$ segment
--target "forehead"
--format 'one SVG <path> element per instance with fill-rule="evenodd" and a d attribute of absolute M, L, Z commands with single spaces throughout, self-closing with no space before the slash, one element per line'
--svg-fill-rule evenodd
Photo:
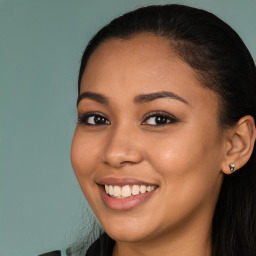
<path fill-rule="evenodd" d="M 166 39 L 162 37 L 155 35 L 151 33 L 141 33 L 126 39 L 116 38 L 111 38 L 105 41 L 98 46 L 92 55 L 95 58 L 99 57 L 101 58 L 113 56 L 114 57 L 128 57 L 130 58 L 134 56 L 138 56 L 139 58 L 143 58 L 147 59 L 159 57 L 160 58 L 167 58 L 172 54 L 174 58 L 174 55 L 170 47 L 170 42 Z"/>
<path fill-rule="evenodd" d="M 121 96 L 125 99 L 132 95 L 144 93 L 149 93 L 159 91 L 171 91 L 185 98 L 189 101 L 201 100 L 213 97 L 216 103 L 216 95 L 211 91 L 203 86 L 199 80 L 194 70 L 175 53 L 170 42 L 167 39 L 148 33 L 146 34 L 140 34 L 128 39 L 110 39 L 102 43 L 93 53 L 89 60 L 81 81 L 81 93 L 85 91 L 90 91 L 103 94 L 107 96 Z"/>
<path fill-rule="evenodd" d="M 147 79 L 152 80 L 164 78 L 169 73 L 174 74 L 181 70 L 187 74 L 192 79 L 199 83 L 196 78 L 194 71 L 188 64 L 181 60 L 172 48 L 170 42 L 164 38 L 156 36 L 150 33 L 145 34 L 141 34 L 129 39 L 110 39 L 104 42 L 94 51 L 89 59 L 82 78 L 82 86 L 88 86 L 97 82 L 102 79 L 115 79 L 123 77 L 123 78 Z"/>

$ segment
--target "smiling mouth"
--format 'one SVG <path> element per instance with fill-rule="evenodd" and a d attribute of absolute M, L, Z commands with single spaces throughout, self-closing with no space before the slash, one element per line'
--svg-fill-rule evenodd
<path fill-rule="evenodd" d="M 122 186 L 112 185 L 106 185 L 108 184 L 104 185 L 105 191 L 108 195 L 114 198 L 129 198 L 129 197 L 141 194 L 146 194 L 144 193 L 150 192 L 156 189 L 158 186 L 135 185 L 126 185 Z"/>

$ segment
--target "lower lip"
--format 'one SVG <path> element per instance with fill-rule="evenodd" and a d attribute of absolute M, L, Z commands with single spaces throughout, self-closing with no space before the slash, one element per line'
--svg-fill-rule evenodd
<path fill-rule="evenodd" d="M 148 200 L 150 200 L 149 199 L 157 189 L 155 189 L 149 192 L 144 193 L 144 194 L 133 195 L 127 198 L 115 198 L 110 196 L 106 193 L 104 188 L 103 186 L 99 186 L 100 193 L 102 198 L 105 205 L 110 208 L 110 209 L 123 211 L 131 209 L 142 204 Z"/>

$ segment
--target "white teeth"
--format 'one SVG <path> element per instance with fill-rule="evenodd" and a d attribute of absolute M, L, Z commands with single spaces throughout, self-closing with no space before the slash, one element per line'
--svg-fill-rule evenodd
<path fill-rule="evenodd" d="M 138 185 L 133 185 L 132 190 L 132 195 L 138 195 L 140 191 L 140 186 Z"/>
<path fill-rule="evenodd" d="M 112 196 L 114 195 L 114 190 L 112 185 L 109 185 L 108 192 L 109 195 Z"/>
<path fill-rule="evenodd" d="M 140 193 L 145 193 L 146 191 L 146 186 L 145 185 L 141 185 L 140 188 Z"/>
<path fill-rule="evenodd" d="M 131 189 L 129 185 L 126 185 L 122 187 L 122 197 L 127 197 L 131 196 Z"/>
<path fill-rule="evenodd" d="M 107 185 L 105 185 L 105 190 L 108 195 L 109 192 L 109 186 Z"/>
<path fill-rule="evenodd" d="M 114 197 L 120 197 L 121 195 L 121 187 L 119 186 L 114 186 Z"/>
<path fill-rule="evenodd" d="M 153 190 L 154 190 L 154 186 L 147 186 L 146 190 L 148 191 L 146 192 L 149 192 Z"/>
<path fill-rule="evenodd" d="M 143 194 L 147 192 L 149 192 L 155 189 L 157 186 L 136 185 L 130 185 L 120 186 L 114 185 L 116 186 L 110 185 L 105 185 L 105 192 L 111 196 L 118 198 L 127 198 L 133 195 L 138 195 L 139 193 Z"/>

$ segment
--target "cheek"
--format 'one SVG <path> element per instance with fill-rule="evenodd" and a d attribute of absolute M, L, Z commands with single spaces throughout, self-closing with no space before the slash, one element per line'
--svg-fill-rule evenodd
<path fill-rule="evenodd" d="M 95 160 L 98 156 L 98 151 L 99 149 L 97 145 L 92 144 L 92 140 L 93 140 L 92 136 L 85 136 L 79 127 L 77 127 L 72 141 L 71 150 L 71 161 L 73 169 L 81 186 L 82 187 L 83 187 L 83 183 L 86 182 L 90 181 L 92 179 L 87 179 L 90 178 L 93 174 Z"/>
<path fill-rule="evenodd" d="M 153 141 L 152 139 L 152 145 L 147 147 L 151 149 L 148 153 L 151 164 L 161 177 L 166 190 L 168 190 L 168 194 L 180 199 L 180 203 L 184 205 L 194 198 L 200 200 L 201 195 L 207 197 L 219 190 L 219 179 L 218 181 L 222 156 L 221 138 L 218 133 L 217 129 L 208 130 L 207 134 L 204 129 L 199 127 L 191 128 L 178 131 L 163 138 L 157 138 Z"/>
<path fill-rule="evenodd" d="M 97 145 L 93 147 L 91 145 L 94 136 L 85 136 L 80 127 L 77 127 L 72 141 L 71 150 L 71 160 L 72 166 L 80 186 L 82 191 L 88 202 L 91 206 L 93 210 L 94 208 L 95 195 L 94 191 L 97 187 L 94 177 L 96 168 L 95 166 L 96 160 L 98 156 L 98 149 Z"/>
<path fill-rule="evenodd" d="M 177 128 L 171 133 L 163 138 L 158 139 L 155 143 L 155 147 L 150 147 L 157 151 L 162 153 L 158 155 L 162 160 L 158 162 L 163 163 L 171 163 L 171 169 L 180 166 L 186 172 L 196 167 L 197 166 L 203 168 L 210 166 L 214 163 L 218 165 L 222 156 L 222 143 L 223 139 L 220 133 L 218 128 L 213 124 L 211 126 L 208 122 L 203 123 L 198 120 Z"/>

